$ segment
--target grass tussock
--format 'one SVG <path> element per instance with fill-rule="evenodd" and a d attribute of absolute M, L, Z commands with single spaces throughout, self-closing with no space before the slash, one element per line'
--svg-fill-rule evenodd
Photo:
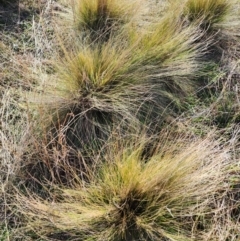
<path fill-rule="evenodd" d="M 143 152 L 142 143 L 128 146 L 121 149 L 117 148 L 115 153 L 112 148 L 106 156 L 105 162 L 99 170 L 90 178 L 90 182 L 71 189 L 63 189 L 61 202 L 48 203 L 32 198 L 23 201 L 24 211 L 28 217 L 32 217 L 31 226 L 37 233 L 39 225 L 44 228 L 39 233 L 47 236 L 54 231 L 64 233 L 70 237 L 81 240 L 199 240 L 208 235 L 213 227 L 215 218 L 223 218 L 225 211 L 224 207 L 219 211 L 216 203 L 220 201 L 225 193 L 226 177 L 226 170 L 230 157 L 227 149 L 221 150 L 217 142 L 207 139 L 200 142 L 196 141 L 187 147 L 181 140 L 170 146 L 166 145 L 160 148 L 149 160 L 142 156 Z M 213 237 L 205 240 L 218 240 Z"/>
<path fill-rule="evenodd" d="M 207 30 L 212 30 L 213 26 L 216 24 L 224 22 L 226 18 L 230 11 L 230 5 L 229 1 L 223 0 L 216 0 L 218 1 L 208 0 L 199 1 L 191 0 L 187 0 L 185 4 L 185 13 L 187 16 L 190 22 L 199 22 L 204 29 Z"/>
<path fill-rule="evenodd" d="M 98 56 L 98 50 L 93 51 L 87 50 L 77 55 L 61 71 L 60 78 L 55 82 L 57 86 L 56 89 L 53 85 L 49 86 L 47 90 L 42 97 L 39 97 L 40 101 L 37 105 L 43 113 L 43 123 L 49 124 L 57 136 L 60 130 L 67 135 L 67 140 L 71 142 L 74 146 L 81 146 L 82 143 L 89 144 L 93 141 L 97 141 L 106 140 L 116 120 L 117 125 L 122 126 L 122 130 L 130 128 L 136 128 L 141 123 L 133 114 L 140 107 L 143 102 L 151 98 L 147 97 L 150 87 L 144 86 L 127 84 L 117 80 L 120 76 L 121 67 L 122 61 L 116 52 L 111 52 L 111 48 L 107 49 Z M 110 61 L 108 53 L 111 54 L 111 61 Z M 132 124 L 128 127 L 130 120 Z"/>
<path fill-rule="evenodd" d="M 66 53 L 64 61 L 58 62 L 57 74 L 48 82 L 42 96 L 39 100 L 40 111 L 46 112 L 45 119 L 49 115 L 55 129 L 59 130 L 59 126 L 62 126 L 61 132 L 67 133 L 67 139 L 78 146 L 77 142 L 90 143 L 94 140 L 103 140 L 107 138 L 113 126 L 119 125 L 124 130 L 134 129 L 151 122 L 153 127 L 162 122 L 169 114 L 168 110 L 164 113 L 168 106 L 181 109 L 181 100 L 194 89 L 195 84 L 193 78 L 195 79 L 201 66 L 197 61 L 204 52 L 204 47 L 200 44 L 192 44 L 200 37 L 193 27 L 183 29 L 184 22 L 171 20 L 168 16 L 146 32 L 136 33 L 129 33 L 129 40 L 125 42 L 123 36 L 119 36 L 119 40 L 84 48 L 72 53 Z"/>
<path fill-rule="evenodd" d="M 115 32 L 125 24 L 133 20 L 134 15 L 140 11 L 140 4 L 143 4 L 143 1 L 133 1 L 101 0 L 79 0 L 75 1 L 74 12 L 74 16 L 76 28 L 82 32 L 84 32 L 90 36 L 90 42 L 100 42 L 108 40 L 112 35 Z"/>
<path fill-rule="evenodd" d="M 181 85 L 184 86 L 184 84 L 190 86 L 187 77 L 192 81 L 194 76 L 201 67 L 201 63 L 196 61 L 204 54 L 205 50 L 204 46 L 200 44 L 196 44 L 196 42 L 201 36 L 201 32 L 196 28 L 189 27 L 185 28 L 185 20 L 173 19 L 172 13 L 170 13 L 160 19 L 160 22 L 147 29 L 147 31 L 143 31 L 141 36 L 139 33 L 132 36 L 132 41 L 138 43 L 137 48 L 137 53 L 134 58 L 133 61 L 140 65 L 138 67 L 141 71 L 143 67 L 147 77 L 155 77 L 157 83 L 157 80 L 163 81 L 162 78 L 172 77 L 174 76 L 179 79 L 180 82 L 181 78 L 186 79 L 177 85 L 181 90 Z M 189 64 L 187 68 L 185 65 L 186 61 Z M 172 90 L 170 86 L 170 91 Z"/>
<path fill-rule="evenodd" d="M 196 24 L 205 32 L 204 37 L 201 41 L 206 41 L 206 38 L 210 38 L 214 41 L 208 46 L 209 54 L 207 55 L 207 59 L 219 64 L 226 70 L 230 72 L 232 70 L 228 63 L 232 63 L 239 59 L 239 31 L 238 27 L 240 22 L 239 15 L 239 1 L 234 0 L 230 1 L 221 0 L 217 1 L 206 0 L 202 1 L 194 1 L 190 0 L 185 2 L 183 11 L 185 16 L 186 16 L 191 24 Z"/>
<path fill-rule="evenodd" d="M 33 1 L 0 1 L 0 97 L 0 241 L 36 241 L 78 240 L 119 241 L 147 240 L 162 241 L 239 241 L 240 222 L 239 111 L 239 78 L 240 74 L 239 57 L 240 1 L 236 0 L 132 1 L 88 0 Z"/>

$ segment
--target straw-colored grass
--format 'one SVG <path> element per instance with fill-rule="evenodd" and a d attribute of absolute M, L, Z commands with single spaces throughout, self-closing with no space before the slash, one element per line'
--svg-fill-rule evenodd
<path fill-rule="evenodd" d="M 55 1 L 5 0 L 0 3 L 0 206 L 0 241 L 51 241 L 64 240 L 135 241 L 139 240 L 170 241 L 239 241 L 240 225 L 239 110 L 239 71 L 240 1 L 206 0 L 163 1 L 145 0 L 128 1 L 104 0 L 61 0 Z M 204 90 L 197 89 L 200 81 Z M 182 117 L 174 119 L 180 112 Z M 212 129 L 221 130 L 213 134 Z M 184 134 L 178 140 L 179 133 Z"/>
<path fill-rule="evenodd" d="M 200 25 L 206 30 L 211 30 L 215 23 L 216 24 L 223 22 L 227 18 L 225 17 L 229 14 L 230 6 L 231 2 L 224 0 L 187 0 L 185 4 L 185 12 L 191 22 L 195 21 L 202 24 Z"/>
<path fill-rule="evenodd" d="M 124 129 L 138 128 L 142 124 L 151 123 L 156 126 L 163 121 L 171 108 L 181 108 L 181 100 L 194 89 L 194 81 L 201 66 L 197 61 L 203 54 L 205 48 L 200 44 L 194 44 L 200 35 L 193 27 L 184 28 L 184 22 L 171 20 L 171 15 L 166 17 L 159 20 L 161 21 L 146 32 L 130 32 L 127 39 L 121 33 L 118 40 L 83 48 L 72 53 L 65 52 L 64 60 L 57 62 L 57 74 L 46 84 L 46 88 L 40 100 L 40 110 L 53 117 L 55 131 L 61 126 L 61 133 L 67 133 L 67 139 L 78 146 L 83 143 L 107 139 L 112 128 L 112 124 L 119 125 Z"/>
<path fill-rule="evenodd" d="M 90 177 L 90 182 L 77 186 L 73 189 L 62 189 L 61 201 L 45 202 L 33 196 L 28 199 L 22 198 L 21 207 L 29 222 L 29 228 L 35 232 L 46 237 L 58 237 L 58 232 L 67 235 L 70 240 L 119 240 L 169 240 L 173 241 L 202 240 L 219 240 L 210 234 L 215 224 L 213 220 L 223 218 L 226 211 L 224 206 L 218 208 L 217 203 L 221 202 L 226 190 L 226 169 L 229 164 L 230 153 L 224 148 L 220 148 L 218 142 L 208 139 L 201 141 L 194 141 L 188 146 L 181 140 L 170 146 L 168 142 L 160 144 L 160 149 L 148 160 L 143 157 L 143 147 L 144 139 L 138 144 L 134 144 L 110 149 L 101 168 Z M 37 228 L 41 226 L 41 231 Z"/>
<path fill-rule="evenodd" d="M 206 41 L 206 38 L 212 38 L 212 44 L 208 45 L 209 53 L 207 56 L 208 59 L 224 66 L 224 68 L 231 72 L 229 64 L 233 62 L 240 57 L 239 46 L 239 33 L 240 20 L 239 16 L 240 2 L 237 0 L 225 1 L 227 0 L 198 0 L 187 0 L 184 5 L 184 14 L 188 19 L 191 24 L 195 24 L 199 25 L 201 29 L 205 32 L 204 37 L 201 41 Z"/>
<path fill-rule="evenodd" d="M 31 142 L 31 136 L 29 135 L 31 127 L 29 122 L 27 121 L 28 117 L 27 113 L 22 111 L 19 107 L 16 98 L 17 94 L 14 90 L 10 88 L 6 88 L 6 84 L 4 89 L 0 89 L 1 91 L 0 114 L 0 204 L 0 241 L 9 241 L 11 240 L 9 236 L 10 230 L 10 222 L 12 226 L 17 225 L 17 215 L 15 216 L 14 204 L 16 204 L 14 183 L 19 184 L 19 174 L 23 164 L 22 159 L 23 154 L 26 150 L 26 146 Z"/>
<path fill-rule="evenodd" d="M 141 12 L 140 7 L 143 1 L 130 1 L 122 0 L 124 1 L 110 0 L 75 0 L 73 8 L 74 10 L 74 18 L 75 24 L 77 29 L 86 34 L 89 35 L 91 42 L 99 42 L 105 41 L 109 39 L 113 33 L 120 29 L 123 25 L 132 21 L 135 15 L 139 14 Z"/>

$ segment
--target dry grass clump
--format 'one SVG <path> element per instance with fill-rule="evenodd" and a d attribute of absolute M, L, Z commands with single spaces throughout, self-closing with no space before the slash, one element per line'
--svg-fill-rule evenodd
<path fill-rule="evenodd" d="M 209 122 L 214 122 L 216 126 L 223 128 L 229 125 L 233 122 L 237 123 L 239 118 L 238 114 L 239 98 L 238 84 L 239 78 L 239 60 L 240 56 L 239 35 L 240 20 L 239 18 L 240 2 L 235 0 L 227 1 L 223 0 L 217 1 L 195 1 L 187 0 L 183 6 L 183 15 L 188 18 L 190 24 L 198 25 L 203 31 L 203 36 L 199 41 L 203 43 L 208 39 L 212 39 L 207 47 L 207 52 L 203 59 L 206 63 L 206 74 L 200 80 L 208 85 L 200 95 L 203 101 L 212 101 L 209 112 L 211 115 Z"/>
<path fill-rule="evenodd" d="M 74 17 L 76 28 L 89 36 L 91 42 L 98 42 L 107 41 L 111 36 L 115 32 L 125 24 L 131 22 L 133 18 L 140 10 L 140 4 L 143 4 L 143 1 L 135 1 L 99 0 L 78 0 L 74 2 L 73 11 L 74 9 Z"/>
<path fill-rule="evenodd" d="M 0 204 L 0 240 L 42 240 L 46 241 L 61 240 L 117 240 L 212 241 L 239 241 L 240 222 L 239 111 L 239 13 L 240 7 L 239 0 L 223 1 L 213 0 L 158 1 L 161 8 L 152 12 L 156 1 L 72 0 L 72 11 L 69 15 L 69 0 L 24 1 L 0 6 L 0 80 Z M 209 84 L 198 90 L 199 82 Z M 71 24 L 63 18 L 73 16 Z M 210 131 L 216 128 L 222 130 L 216 134 Z M 181 112 L 187 109 L 180 118 L 174 119 Z M 171 123 L 166 129 L 161 130 L 165 124 Z M 195 90 L 201 99 L 197 99 Z"/>
<path fill-rule="evenodd" d="M 71 53 L 65 53 L 65 59 L 57 63 L 58 67 L 55 76 L 48 82 L 42 96 L 38 98 L 38 104 L 34 95 L 34 101 L 46 115 L 43 117 L 53 122 L 53 128 L 57 134 L 60 127 L 62 133 L 66 134 L 68 143 L 78 146 L 100 140 L 106 140 L 112 128 L 112 124 L 121 126 L 122 130 L 138 129 L 140 125 L 152 123 L 152 127 L 162 122 L 169 113 L 166 107 L 181 108 L 181 101 L 194 87 L 194 81 L 201 66 L 197 61 L 204 51 L 204 47 L 199 44 L 194 44 L 199 34 L 194 27 L 183 28 L 184 22 L 171 20 L 170 16 L 160 19 L 159 23 L 145 32 L 129 34 L 129 39 L 125 41 L 124 36 L 120 35 L 118 41 L 110 41 L 106 43 L 80 49 Z"/>
<path fill-rule="evenodd" d="M 82 183 L 71 189 L 63 189 L 60 200 L 55 199 L 51 204 L 33 196 L 27 199 L 22 196 L 20 208 L 29 221 L 29 228 L 46 238 L 60 240 L 60 234 L 68 236 L 68 240 L 168 240 L 176 241 L 185 240 L 219 240 L 214 234 L 215 220 L 222 219 L 217 225 L 226 224 L 225 216 L 230 207 L 216 205 L 223 199 L 230 184 L 226 179 L 226 174 L 230 161 L 230 154 L 227 148 L 219 146 L 219 143 L 208 138 L 202 141 L 192 141 L 192 145 L 186 144 L 191 140 L 177 141 L 169 146 L 168 142 L 160 144 L 157 152 L 149 158 L 142 156 L 144 139 L 140 140 L 140 144 L 123 144 L 121 148 L 111 148 L 106 156 L 101 168 L 90 176 L 90 183 Z"/>
<path fill-rule="evenodd" d="M 213 26 L 216 24 L 226 21 L 226 17 L 229 13 L 230 8 L 231 4 L 229 1 L 223 0 L 214 0 L 216 1 L 210 0 L 187 0 L 185 4 L 185 13 L 190 21 L 193 22 L 197 22 L 206 30 L 212 30 Z"/>
<path fill-rule="evenodd" d="M 128 128 L 127 123 L 131 121 L 131 126 L 136 129 L 139 124 L 139 120 L 134 116 L 141 104 L 148 99 L 151 99 L 146 97 L 150 88 L 147 86 L 134 85 L 119 81 L 124 63 L 125 57 L 129 53 L 117 53 L 117 50 L 110 46 L 107 46 L 101 50 L 95 49 L 87 49 L 72 57 L 67 59 L 68 62 L 63 63 L 63 67 L 50 85 L 49 84 L 42 96 L 37 98 L 41 100 L 37 104 L 44 115 L 43 123 L 49 124 L 55 135 L 61 134 L 66 135 L 67 143 L 75 147 L 90 144 L 94 142 L 98 145 L 98 142 L 107 138 L 114 122 L 118 121 L 116 125 L 122 126 L 124 130 Z M 35 96 L 33 102 L 35 102 Z"/>
<path fill-rule="evenodd" d="M 225 71 L 232 71 L 226 64 L 232 63 L 239 58 L 239 28 L 240 24 L 239 13 L 240 5 L 239 1 L 231 0 L 232 1 L 220 0 L 215 1 L 209 0 L 203 1 L 193 0 L 189 0 L 185 2 L 183 11 L 185 15 L 191 23 L 199 25 L 205 32 L 205 38 L 201 41 L 206 41 L 206 38 L 212 38 L 213 40 L 212 44 L 208 46 L 210 54 L 207 55 L 208 60 L 210 60 L 222 65 Z"/>

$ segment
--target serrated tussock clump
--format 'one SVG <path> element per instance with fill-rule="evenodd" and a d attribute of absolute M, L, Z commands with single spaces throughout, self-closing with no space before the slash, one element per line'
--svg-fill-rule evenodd
<path fill-rule="evenodd" d="M 55 77 L 47 86 L 40 100 L 41 110 L 53 117 L 54 127 L 64 126 L 62 130 L 67 136 L 68 141 L 77 146 L 81 146 L 81 142 L 90 143 L 94 140 L 106 139 L 113 124 L 125 130 L 135 129 L 145 125 L 157 126 L 164 121 L 165 117 L 174 113 L 174 109 L 181 109 L 181 100 L 194 89 L 194 81 L 201 66 L 197 61 L 203 54 L 205 48 L 200 44 L 194 44 L 200 33 L 193 27 L 184 28 L 184 22 L 172 20 L 167 16 L 146 32 L 137 33 L 131 32 L 127 40 L 121 34 L 118 41 L 108 41 L 107 43 L 86 47 L 71 53 L 66 53 L 64 60 L 58 63 L 58 71 Z"/>
<path fill-rule="evenodd" d="M 76 29 L 84 34 L 89 37 L 90 42 L 103 42 L 108 40 L 111 36 L 116 36 L 116 32 L 119 32 L 124 25 L 132 21 L 132 20 L 137 13 L 141 12 L 140 8 L 140 4 L 143 4 L 143 1 L 124 1 L 110 0 L 77 0 L 74 4 L 74 15 L 75 25 Z"/>
<path fill-rule="evenodd" d="M 182 141 L 176 141 L 175 145 L 162 144 L 160 149 L 149 159 L 143 156 L 143 142 L 126 146 L 122 145 L 122 149 L 110 148 L 100 169 L 91 176 L 89 183 L 82 184 L 73 189 L 63 189 L 61 201 L 52 204 L 33 197 L 27 200 L 23 197 L 21 206 L 28 217 L 34 231 L 44 236 L 57 235 L 58 231 L 78 240 L 167 240 L 175 241 L 201 240 L 208 235 L 212 237 L 208 240 L 215 240 L 211 234 L 214 224 L 213 220 L 217 218 L 223 218 L 226 210 L 222 207 L 220 211 L 216 204 L 222 200 L 226 184 L 226 168 L 229 162 L 229 154 L 227 149 L 220 149 L 217 142 L 207 139 L 200 142 L 196 141 L 187 147 Z M 38 230 L 38 225 L 45 228 Z"/>
<path fill-rule="evenodd" d="M 55 241 L 59 240 L 124 241 L 150 240 L 157 241 L 239 241 L 240 237 L 240 147 L 239 143 L 240 57 L 240 0 L 164 0 L 160 1 L 150 0 L 62 0 L 16 1 L 0 0 L 0 194 L 0 240 Z"/>
<path fill-rule="evenodd" d="M 225 19 L 226 21 L 226 16 L 229 14 L 230 10 L 231 3 L 228 2 L 230 1 L 222 0 L 215 0 L 217 1 L 209 0 L 198 1 L 192 0 L 187 0 L 185 4 L 185 8 L 184 10 L 190 22 L 198 21 L 199 22 L 201 26 L 207 30 L 212 30 L 212 29 L 216 24 L 224 22 Z"/>
<path fill-rule="evenodd" d="M 205 0 L 201 1 L 195 0 L 186 0 L 183 9 L 183 15 L 186 16 L 190 23 L 199 25 L 199 27 L 205 31 L 205 37 L 201 40 L 206 42 L 206 38 L 212 38 L 213 42 L 208 46 L 209 52 L 207 56 L 208 60 L 214 61 L 218 64 L 220 63 L 226 70 L 231 71 L 226 64 L 227 63 L 236 61 L 240 56 L 239 45 L 239 33 L 240 20 L 239 16 L 240 2 L 233 0 L 229 1 L 223 0 L 212 1 L 214 0 Z"/>

